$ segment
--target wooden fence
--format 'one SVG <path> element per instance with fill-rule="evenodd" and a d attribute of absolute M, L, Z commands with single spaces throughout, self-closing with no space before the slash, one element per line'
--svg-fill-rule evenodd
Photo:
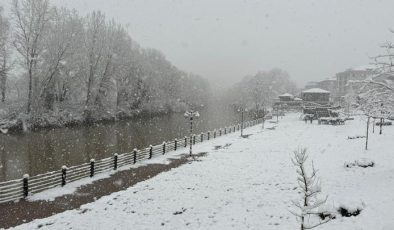
<path fill-rule="evenodd" d="M 240 130 L 241 124 L 238 124 L 212 131 L 178 139 L 154 146 L 150 146 L 139 150 L 135 149 L 131 152 L 122 154 L 115 154 L 111 157 L 98 160 L 91 159 L 90 162 L 75 166 L 68 167 L 64 166 L 59 170 L 54 171 L 29 177 L 29 174 L 24 175 L 22 179 L 13 180 L 0 183 L 0 203 L 3 203 L 18 200 L 37 193 L 53 188 L 63 186 L 67 184 L 84 178 L 93 177 L 97 174 L 117 169 L 126 165 L 132 165 L 142 161 L 154 158 L 155 156 L 164 155 L 171 151 L 175 151 L 182 148 L 186 148 L 190 142 L 191 137 L 193 146 L 198 143 L 219 137 Z M 262 120 L 260 119 L 244 122 L 244 128 L 259 124 Z"/>

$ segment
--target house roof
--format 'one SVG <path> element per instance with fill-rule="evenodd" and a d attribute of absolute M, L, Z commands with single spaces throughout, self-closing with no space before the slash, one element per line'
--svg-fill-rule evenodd
<path fill-rule="evenodd" d="M 302 99 L 300 98 L 296 98 L 293 100 L 298 101 L 302 101 Z"/>
<path fill-rule="evenodd" d="M 309 89 L 302 92 L 303 93 L 324 93 L 326 94 L 331 92 L 318 88 L 311 88 L 313 89 Z"/>
<path fill-rule="evenodd" d="M 278 96 L 279 97 L 295 97 L 291 94 L 287 93 L 283 94 Z"/>

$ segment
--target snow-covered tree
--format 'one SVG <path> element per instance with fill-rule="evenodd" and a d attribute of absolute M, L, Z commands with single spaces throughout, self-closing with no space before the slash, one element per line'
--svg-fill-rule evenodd
<path fill-rule="evenodd" d="M 82 19 L 73 11 L 63 8 L 58 9 L 54 7 L 53 12 L 53 16 L 51 20 L 48 24 L 48 32 L 44 39 L 44 45 L 45 49 L 42 55 L 42 60 L 38 68 L 39 76 L 39 107 L 44 109 L 53 110 L 56 101 L 64 100 L 65 94 L 65 86 L 70 80 L 67 74 L 67 70 L 70 66 L 75 67 L 73 61 L 74 59 L 78 60 L 78 51 L 81 47 L 80 43 L 83 32 L 83 28 Z"/>
<path fill-rule="evenodd" d="M 349 84 L 352 89 L 352 95 L 348 95 L 347 98 L 348 102 L 352 104 L 356 109 L 361 111 L 367 118 L 367 129 L 368 131 L 370 118 L 376 119 L 380 120 L 380 134 L 382 134 L 384 120 L 393 117 L 394 113 L 394 44 L 390 42 L 386 42 L 380 46 L 385 51 L 373 58 L 375 67 L 371 75 L 367 77 L 367 79 L 360 81 L 350 81 Z M 366 148 L 368 144 L 368 139 L 367 137 Z M 390 32 L 394 33 L 394 31 Z"/>
<path fill-rule="evenodd" d="M 21 65 L 26 72 L 29 81 L 28 88 L 28 92 L 27 113 L 32 112 L 32 104 L 34 99 L 37 98 L 37 87 L 33 87 L 38 85 L 38 73 L 37 68 L 42 57 L 41 56 L 44 51 L 44 40 L 48 27 L 51 16 L 51 10 L 49 4 L 49 0 L 13 0 L 11 10 L 13 18 L 14 28 L 13 45 L 22 58 Z"/>
<path fill-rule="evenodd" d="M 326 223 L 331 220 L 330 216 L 326 217 L 322 220 L 320 216 L 319 208 L 325 204 L 327 197 L 323 199 L 319 198 L 321 191 L 321 185 L 315 169 L 312 162 L 312 172 L 308 173 L 306 166 L 306 162 L 308 158 L 307 151 L 304 147 L 294 151 L 294 156 L 291 160 L 296 168 L 297 176 L 297 181 L 301 196 L 299 200 L 293 200 L 294 209 L 290 212 L 295 215 L 300 224 L 300 229 L 303 230 L 307 229 L 311 229 Z"/>
<path fill-rule="evenodd" d="M 276 68 L 269 71 L 259 71 L 256 75 L 252 76 L 246 76 L 242 81 L 237 84 L 231 89 L 228 92 L 225 96 L 233 103 L 251 107 L 255 108 L 256 110 L 259 108 L 265 108 L 271 105 L 272 99 L 283 93 L 289 92 L 290 93 L 296 93 L 297 89 L 296 85 L 290 78 L 289 74 L 285 71 L 281 69 Z"/>
<path fill-rule="evenodd" d="M 112 119 L 118 116 L 132 116 L 142 111 L 159 112 L 180 111 L 187 105 L 203 105 L 208 101 L 209 89 L 207 82 L 196 74 L 187 74 L 176 67 L 158 50 L 140 47 L 137 42 L 133 40 L 125 27 L 112 20 L 108 20 L 103 12 L 95 11 L 82 18 L 75 10 L 54 7 L 49 4 L 49 0 L 12 0 L 11 13 L 13 26 L 9 27 L 5 18 L 0 13 L 0 46 L 0 93 L 5 94 L 5 85 L 6 73 L 9 68 L 8 54 L 2 47 L 13 48 L 9 53 L 15 53 L 22 70 L 11 73 L 16 76 L 10 84 L 20 105 L 27 104 L 28 122 L 33 122 L 51 117 L 47 120 L 66 120 L 70 117 L 76 117 L 80 120 L 93 121 L 107 118 Z M 4 46 L 4 41 L 11 32 L 13 46 Z M 26 92 L 21 92 L 23 88 L 27 88 Z M 8 69 L 1 67 L 6 65 Z"/>
<path fill-rule="evenodd" d="M 6 86 L 7 76 L 11 66 L 10 63 L 10 39 L 9 35 L 10 31 L 10 27 L 8 19 L 3 15 L 3 9 L 0 5 L 0 102 L 4 102 L 5 101 L 6 93 Z"/>

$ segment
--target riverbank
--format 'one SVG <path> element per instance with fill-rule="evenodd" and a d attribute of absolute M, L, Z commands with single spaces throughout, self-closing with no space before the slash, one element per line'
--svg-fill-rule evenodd
<path fill-rule="evenodd" d="M 145 117 L 151 117 L 162 116 L 174 113 L 182 113 L 182 115 L 187 108 L 184 104 L 181 105 L 162 108 L 151 108 L 153 107 L 124 111 L 111 112 L 109 111 L 100 111 L 88 112 L 83 110 L 67 109 L 63 109 L 57 112 L 51 111 L 39 114 L 40 115 L 29 115 L 23 112 L 1 112 L 0 121 L 0 134 L 19 134 L 28 131 L 37 131 L 45 129 L 53 129 L 66 127 L 87 126 L 99 123 L 99 124 L 137 119 Z M 200 107 L 197 109 L 204 109 L 204 107 Z"/>
<path fill-rule="evenodd" d="M 387 127 L 383 134 L 370 134 L 370 150 L 364 151 L 364 139 L 349 139 L 349 137 L 365 134 L 365 120 L 357 119 L 340 126 L 309 124 L 300 121 L 298 115 L 288 115 L 273 128 L 262 130 L 260 125 L 247 130 L 248 138 L 241 139 L 235 134 L 220 138 L 215 143 L 218 147 L 200 145 L 197 149 L 208 153 L 205 158 L 181 166 L 135 185 L 124 191 L 117 192 L 74 210 L 19 226 L 15 229 L 36 229 L 94 228 L 117 229 L 131 228 L 142 229 L 248 229 L 295 229 L 299 227 L 296 219 L 289 211 L 292 207 L 292 201 L 299 199 L 296 170 L 291 161 L 293 151 L 301 146 L 308 148 L 309 159 L 308 166 L 312 159 L 320 177 L 323 192 L 322 197 L 328 196 L 327 204 L 319 211 L 328 211 L 337 217 L 318 229 L 393 229 L 394 200 L 391 195 L 394 188 L 394 163 L 392 155 L 394 129 Z M 374 162 L 374 167 L 358 167 L 350 163 L 367 161 L 368 159 Z M 358 210 L 356 215 L 342 216 L 342 208 L 349 210 Z"/>

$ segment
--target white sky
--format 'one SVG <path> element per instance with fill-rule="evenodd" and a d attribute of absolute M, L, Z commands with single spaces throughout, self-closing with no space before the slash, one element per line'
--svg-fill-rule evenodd
<path fill-rule="evenodd" d="M 52 0 L 53 4 L 76 8 L 82 15 L 96 9 L 106 13 L 108 17 L 128 26 L 131 36 L 143 46 L 160 49 L 172 63 L 183 70 L 198 73 L 218 85 L 227 86 L 239 80 L 247 74 L 253 74 L 260 70 L 279 67 L 288 71 L 301 87 L 306 81 L 324 79 L 348 68 L 370 63 L 369 57 L 379 52 L 378 45 L 386 40 L 394 38 L 387 30 L 394 25 L 394 0 L 261 0 L 95 0 Z"/>

